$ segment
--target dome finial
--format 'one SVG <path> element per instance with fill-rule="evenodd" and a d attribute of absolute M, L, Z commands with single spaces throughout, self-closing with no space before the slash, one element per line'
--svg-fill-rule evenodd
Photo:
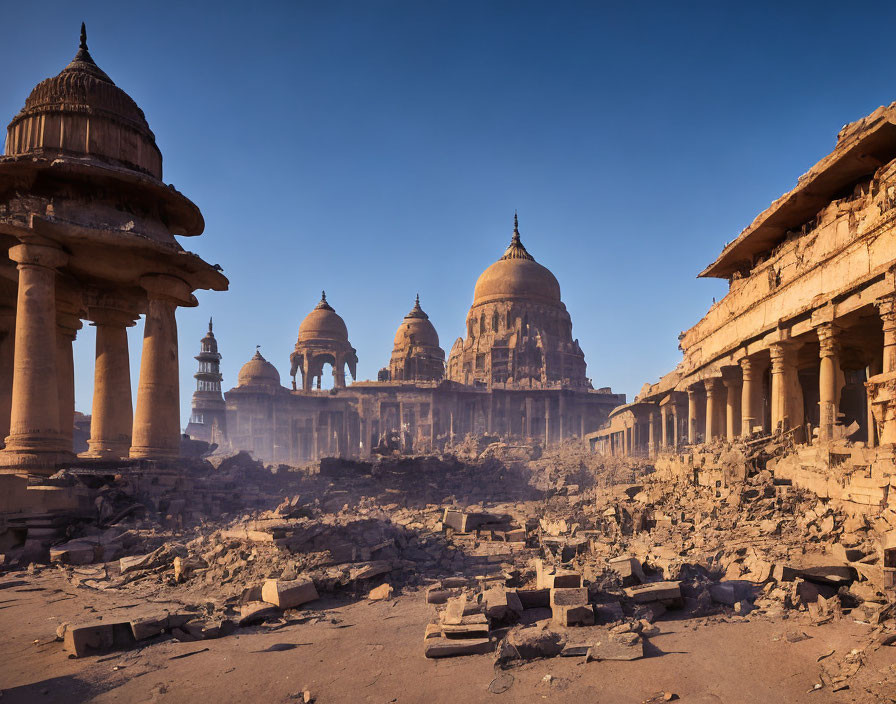
<path fill-rule="evenodd" d="M 514 228 L 510 244 L 501 259 L 503 260 L 510 259 L 526 259 L 534 261 L 534 258 L 530 255 L 522 244 L 518 227 L 518 217 L 516 209 L 514 215 Z"/>
<path fill-rule="evenodd" d="M 209 322 L 209 327 L 208 329 L 209 333 L 213 332 L 213 322 L 212 317 L 210 317 Z"/>
<path fill-rule="evenodd" d="M 79 49 L 86 51 L 88 50 L 87 41 L 86 25 L 83 21 L 81 24 L 80 37 Z"/>
<path fill-rule="evenodd" d="M 519 234 L 518 231 L 518 217 L 517 212 L 515 209 L 514 216 L 514 233 Z"/>
<path fill-rule="evenodd" d="M 322 295 L 321 302 L 327 303 L 326 302 L 326 295 L 324 290 L 322 290 Z"/>
<path fill-rule="evenodd" d="M 415 299 L 415 304 L 418 308 L 420 304 L 419 293 L 417 293 Z"/>

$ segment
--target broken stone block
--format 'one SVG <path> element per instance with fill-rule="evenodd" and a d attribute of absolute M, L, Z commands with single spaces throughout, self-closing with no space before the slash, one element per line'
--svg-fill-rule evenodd
<path fill-rule="evenodd" d="M 392 585 L 385 583 L 371 590 L 368 594 L 368 599 L 376 601 L 390 598 L 393 592 Z"/>
<path fill-rule="evenodd" d="M 774 566 L 773 575 L 773 579 L 777 582 L 792 581 L 799 576 L 799 570 L 783 564 L 778 564 Z"/>
<path fill-rule="evenodd" d="M 288 581 L 273 579 L 266 580 L 262 587 L 262 600 L 283 610 L 292 608 L 320 598 L 312 580 L 308 578 Z"/>
<path fill-rule="evenodd" d="M 543 560 L 537 559 L 534 561 L 536 569 L 536 589 L 567 588 L 572 588 L 581 587 L 581 575 L 575 572 L 568 570 L 560 570 L 544 564 Z"/>
<path fill-rule="evenodd" d="M 643 657 L 644 642 L 639 634 L 631 632 L 616 634 L 609 634 L 592 646 L 590 658 L 594 660 L 611 660 L 630 661 Z"/>
<path fill-rule="evenodd" d="M 77 541 L 71 541 L 64 544 L 51 548 L 49 553 L 51 562 L 61 564 L 80 565 L 89 564 L 95 561 L 96 548 L 93 544 Z"/>
<path fill-rule="evenodd" d="M 463 595 L 449 598 L 446 603 L 446 607 L 441 616 L 441 620 L 443 624 L 460 624 L 467 609 L 467 597 Z"/>
<path fill-rule="evenodd" d="M 598 603 L 593 605 L 593 609 L 595 613 L 596 622 L 602 624 L 614 623 L 624 618 L 623 606 L 617 601 L 605 603 Z"/>
<path fill-rule="evenodd" d="M 465 616 L 462 618 L 460 623 L 455 624 L 441 623 L 441 632 L 444 637 L 449 638 L 458 638 L 487 637 L 489 633 L 489 626 L 487 617 L 482 613 Z"/>
<path fill-rule="evenodd" d="M 552 607 L 552 618 L 554 622 L 565 627 L 580 626 L 593 626 L 595 622 L 594 611 L 590 605 L 579 606 L 571 605 L 556 605 Z"/>
<path fill-rule="evenodd" d="M 586 626 L 594 624 L 594 611 L 588 604 L 588 588 L 572 588 L 558 589 L 551 589 L 551 603 L 552 617 L 554 622 L 565 627 L 579 625 Z"/>
<path fill-rule="evenodd" d="M 550 589 L 517 589 L 516 592 L 522 604 L 524 609 L 545 608 L 550 608 Z"/>
<path fill-rule="evenodd" d="M 733 580 L 720 582 L 709 587 L 710 595 L 714 602 L 730 606 L 734 606 L 738 602 L 751 600 L 752 596 L 752 587 L 751 583 L 743 580 Z"/>
<path fill-rule="evenodd" d="M 681 599 L 680 582 L 676 581 L 665 581 L 644 584 L 625 588 L 624 591 L 627 596 L 637 603 L 648 603 L 656 601 L 669 601 Z"/>
<path fill-rule="evenodd" d="M 580 587 L 578 588 L 553 588 L 550 592 L 550 606 L 579 606 L 588 604 L 588 588 Z"/>
<path fill-rule="evenodd" d="M 485 605 L 485 613 L 487 617 L 497 620 L 505 620 L 511 618 L 517 618 L 523 613 L 523 606 L 515 591 L 505 589 L 501 587 L 493 587 L 483 592 L 483 602 Z"/>
<path fill-rule="evenodd" d="M 271 618 L 275 618 L 280 616 L 279 608 L 267 602 L 251 602 L 246 604 L 241 605 L 240 611 L 239 626 L 245 626 L 261 622 Z"/>
<path fill-rule="evenodd" d="M 424 637 L 424 655 L 428 658 L 436 658 L 489 653 L 494 650 L 496 642 L 488 638 L 447 638 L 442 635 L 441 627 L 437 624 L 429 624 L 426 629 Z"/>
<path fill-rule="evenodd" d="M 511 630 L 502 642 L 499 660 L 526 660 L 547 657 L 554 657 L 562 652 L 565 640 L 561 634 L 555 631 L 542 629 L 537 627 L 518 627 Z"/>
<path fill-rule="evenodd" d="M 646 580 L 641 564 L 636 558 L 628 556 L 620 556 L 609 560 L 609 567 L 616 572 L 621 578 L 624 586 L 645 582 Z"/>
<path fill-rule="evenodd" d="M 134 643 L 134 638 L 129 623 L 95 623 L 79 625 L 68 625 L 65 631 L 63 642 L 63 648 L 75 657 L 81 657 L 90 654 L 108 651 L 118 647 L 127 647 Z"/>

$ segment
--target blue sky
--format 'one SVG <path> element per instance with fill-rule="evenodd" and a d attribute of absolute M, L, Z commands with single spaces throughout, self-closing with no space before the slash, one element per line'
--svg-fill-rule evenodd
<path fill-rule="evenodd" d="M 187 420 L 196 352 L 209 316 L 214 316 L 227 389 L 258 344 L 285 381 L 299 323 L 325 288 L 359 353 L 359 379 L 372 378 L 387 363 L 395 331 L 418 291 L 447 351 L 462 332 L 476 278 L 507 246 L 516 208 L 524 245 L 557 276 L 594 384 L 632 395 L 678 363 L 677 335 L 697 321 L 728 284 L 694 276 L 767 205 L 832 148 L 840 126 L 896 99 L 896 68 L 889 51 L 896 12 L 894 3 L 806 3 L 394 2 L 172 3 L 50 2 L 37 9 L 22 2 L 4 8 L 5 39 L 0 45 L 0 116 L 11 120 L 35 83 L 63 68 L 76 51 L 80 21 L 87 21 L 90 50 L 98 64 L 142 106 L 164 156 L 164 178 L 200 205 L 208 225 L 202 238 L 182 239 L 183 246 L 222 266 L 232 282 L 230 293 L 199 293 L 200 308 L 179 311 L 183 423 Z M 77 407 L 89 413 L 92 393 L 94 331 L 85 327 L 76 343 Z M 133 375 L 137 377 L 142 324 L 131 331 Z"/>

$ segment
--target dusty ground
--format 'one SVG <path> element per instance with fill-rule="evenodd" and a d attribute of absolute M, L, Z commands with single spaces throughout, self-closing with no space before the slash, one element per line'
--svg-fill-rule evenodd
<path fill-rule="evenodd" d="M 422 633 L 431 613 L 421 593 L 401 596 L 394 601 L 341 603 L 323 600 L 301 615 L 285 625 L 251 627 L 226 638 L 190 643 L 167 640 L 128 651 L 71 660 L 54 639 L 55 628 L 61 622 L 90 620 L 92 611 L 106 614 L 140 605 L 126 596 L 73 588 L 60 572 L 48 568 L 34 575 L 23 572 L 7 573 L 0 582 L 0 700 L 3 704 L 43 702 L 262 702 L 270 704 L 300 700 L 302 690 L 309 689 L 318 702 L 428 702 L 529 702 L 540 698 L 554 702 L 641 703 L 663 690 L 676 693 L 682 702 L 766 703 L 771 702 L 896 702 L 896 692 L 885 689 L 896 673 L 896 648 L 885 647 L 871 653 L 860 673 L 843 692 L 811 691 L 818 680 L 819 658 L 834 650 L 838 656 L 867 641 L 868 627 L 846 619 L 817 628 L 797 621 L 755 617 L 737 623 L 720 618 L 660 620 L 661 634 L 650 638 L 645 659 L 629 662 L 582 662 L 581 658 L 540 659 L 505 671 L 514 677 L 511 687 L 501 695 L 487 692 L 495 673 L 493 656 L 483 655 L 432 661 L 422 657 Z M 808 633 L 809 639 L 790 644 L 781 636 L 794 628 Z M 326 610 L 326 619 L 315 622 L 320 610 Z"/>

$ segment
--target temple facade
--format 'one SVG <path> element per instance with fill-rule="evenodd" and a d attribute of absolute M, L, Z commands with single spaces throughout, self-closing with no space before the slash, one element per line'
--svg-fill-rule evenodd
<path fill-rule="evenodd" d="M 50 475 L 75 460 L 73 449 L 74 401 L 73 341 L 85 320 L 96 327 L 96 354 L 91 432 L 84 460 L 167 460 L 179 456 L 180 432 L 176 308 L 197 305 L 196 289 L 227 290 L 228 282 L 219 270 L 182 248 L 175 236 L 200 236 L 205 226 L 199 208 L 162 179 L 162 156 L 141 109 L 91 58 L 82 24 L 80 45 L 73 60 L 57 75 L 38 83 L 8 126 L 4 152 L 0 162 L 0 265 L 0 475 L 30 479 Z M 145 322 L 136 405 L 132 405 L 127 331 L 142 314 Z"/>
<path fill-rule="evenodd" d="M 853 447 L 892 449 L 896 436 L 896 103 L 842 128 L 833 151 L 800 177 L 795 188 L 770 204 L 699 276 L 727 279 L 730 289 L 699 322 L 679 337 L 683 358 L 678 367 L 654 383 L 646 384 L 633 403 L 614 409 L 608 424 L 590 437 L 594 447 L 613 454 L 653 454 L 700 442 L 744 437 L 753 433 L 778 433 L 798 444 L 849 440 Z"/>
<path fill-rule="evenodd" d="M 326 456 L 367 457 L 376 449 L 414 453 L 438 450 L 469 435 L 489 435 L 507 440 L 532 440 L 549 445 L 596 430 L 625 398 L 606 389 L 594 390 L 585 375 L 586 366 L 555 276 L 531 256 L 522 244 L 516 217 L 510 244 L 503 256 L 479 277 L 467 321 L 467 335 L 455 343 L 447 363 L 437 332 L 417 299 L 396 330 L 392 354 L 375 381 L 344 382 L 346 366 L 354 379 L 358 355 L 349 342 L 348 327 L 324 296 L 301 323 L 295 348 L 290 357 L 291 388 L 285 388 L 275 367 L 258 353 L 240 370 L 237 386 L 226 392 L 226 436 L 222 444 L 233 450 L 247 450 L 260 459 L 272 463 L 299 464 Z M 333 389 L 321 389 L 321 377 L 327 364 L 332 368 Z M 194 413 L 200 412 L 194 396 Z"/>

